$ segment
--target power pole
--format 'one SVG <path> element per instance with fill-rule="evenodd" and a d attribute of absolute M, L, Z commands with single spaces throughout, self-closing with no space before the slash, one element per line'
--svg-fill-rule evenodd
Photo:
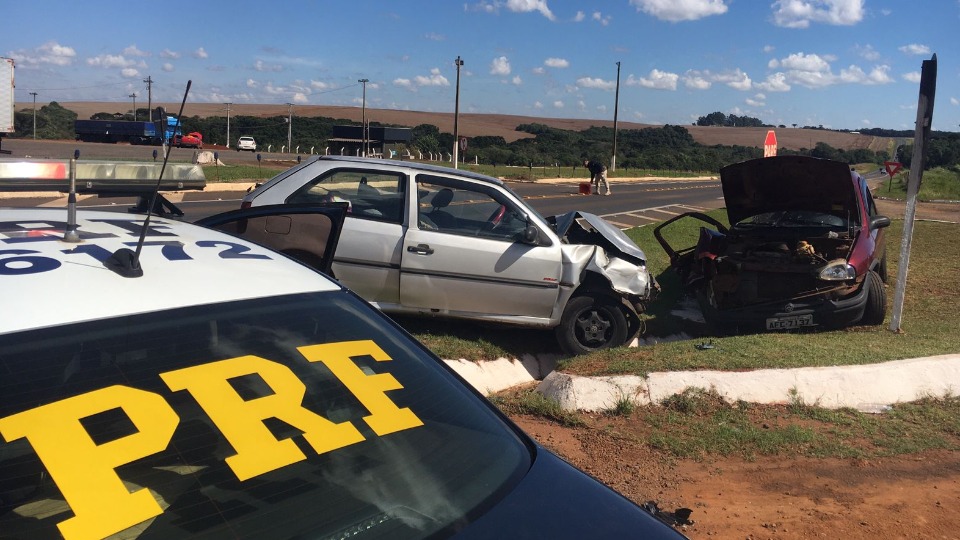
<path fill-rule="evenodd" d="M 453 164 L 455 169 L 458 168 L 459 158 L 459 136 L 458 127 L 459 105 L 460 81 L 460 69 L 464 64 L 459 55 L 454 62 L 457 70 L 456 85 L 455 107 L 454 128 L 453 159 Z"/>
<path fill-rule="evenodd" d="M 617 81 L 615 95 L 614 127 L 613 148 L 610 171 L 615 172 L 616 168 L 617 146 L 617 126 L 619 95 L 620 71 L 621 63 L 616 61 L 617 69 Z"/>
<path fill-rule="evenodd" d="M 148 107 L 149 121 L 153 123 L 152 112 L 153 114 L 152 107 L 152 80 L 150 76 L 143 80 L 147 85 L 148 93 Z"/>
<path fill-rule="evenodd" d="M 229 102 L 225 103 L 226 107 L 227 119 L 226 148 L 229 149 L 230 147 L 230 106 L 232 103 Z"/>
<path fill-rule="evenodd" d="M 362 101 L 362 124 L 361 128 L 362 148 L 361 152 L 363 157 L 366 157 L 368 152 L 368 135 L 366 118 L 365 113 L 365 90 L 366 84 L 370 79 L 363 78 L 358 80 L 363 86 Z"/>
<path fill-rule="evenodd" d="M 292 111 L 293 103 L 287 103 L 288 107 L 288 144 L 287 146 L 288 152 L 292 152 Z"/>
<path fill-rule="evenodd" d="M 33 97 L 33 139 L 36 139 L 36 100 L 37 92 L 29 92 Z"/>
<path fill-rule="evenodd" d="M 133 112 L 134 120 L 135 122 L 137 118 L 136 103 L 136 97 L 137 97 L 136 93 L 133 93 L 128 96 L 129 97 L 133 98 Z"/>

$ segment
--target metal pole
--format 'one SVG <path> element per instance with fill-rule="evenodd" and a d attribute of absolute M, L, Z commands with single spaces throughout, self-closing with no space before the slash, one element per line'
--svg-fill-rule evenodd
<path fill-rule="evenodd" d="M 148 94 L 148 109 L 149 121 L 153 123 L 152 112 L 153 114 L 152 107 L 152 80 L 150 76 L 148 76 L 147 79 L 142 80 L 147 84 Z"/>
<path fill-rule="evenodd" d="M 288 138 L 287 151 L 290 152 L 292 148 L 292 109 L 293 103 L 287 103 L 288 107 Z"/>
<path fill-rule="evenodd" d="M 229 102 L 225 103 L 226 107 L 227 118 L 226 147 L 228 150 L 230 147 L 230 106 L 232 103 Z"/>
<path fill-rule="evenodd" d="M 36 139 L 36 100 L 37 92 L 29 92 L 33 97 L 33 139 Z"/>
<path fill-rule="evenodd" d="M 363 78 L 358 80 L 363 86 L 362 101 L 362 120 L 361 131 L 362 147 L 361 152 L 363 157 L 367 156 L 368 149 L 367 145 L 368 145 L 367 137 L 368 133 L 365 112 L 365 90 L 366 84 L 370 79 Z"/>
<path fill-rule="evenodd" d="M 455 169 L 458 168 L 459 158 L 459 134 L 458 127 L 459 105 L 460 81 L 460 69 L 464 64 L 459 55 L 454 62 L 457 70 L 456 85 L 455 108 L 454 127 L 453 156 L 453 165 Z"/>
<path fill-rule="evenodd" d="M 137 115 L 136 106 L 136 93 L 133 93 L 128 96 L 132 98 L 133 98 L 133 112 L 134 120 L 135 122 L 137 118 L 136 113 Z"/>
<path fill-rule="evenodd" d="M 617 69 L 617 81 L 615 95 L 614 129 L 613 144 L 613 150 L 610 171 L 614 173 L 616 169 L 617 147 L 617 136 L 619 92 L 620 72 L 621 63 L 616 61 Z"/>

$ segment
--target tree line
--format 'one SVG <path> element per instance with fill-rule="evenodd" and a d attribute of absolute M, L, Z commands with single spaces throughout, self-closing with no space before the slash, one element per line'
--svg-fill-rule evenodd
<path fill-rule="evenodd" d="M 501 136 L 477 136 L 469 139 L 467 150 L 461 154 L 463 161 L 497 165 L 524 166 L 577 166 L 585 160 L 608 160 L 613 152 L 614 130 L 608 127 L 593 127 L 580 131 L 564 130 L 537 123 L 519 125 L 516 129 L 532 136 L 508 142 Z M 675 125 L 636 129 L 617 130 L 617 167 L 639 169 L 715 172 L 725 165 L 762 156 L 762 148 L 749 146 L 703 145 L 696 142 L 686 127 Z M 231 143 L 244 134 L 253 136 L 261 149 L 270 145 L 277 150 L 286 145 L 289 126 L 287 116 L 257 117 L 239 115 L 230 117 Z M 325 154 L 335 125 L 361 125 L 351 120 L 325 117 L 295 117 L 292 128 L 292 145 L 301 153 Z M 778 153 L 807 155 L 851 163 L 881 163 L 894 158 L 908 166 L 912 148 L 908 145 L 896 156 L 864 149 L 843 150 L 821 142 L 812 147 L 796 149 L 780 148 Z M 36 119 L 37 139 L 73 139 L 75 135 L 73 123 L 78 115 L 54 102 L 37 109 Z M 446 154 L 453 148 L 454 136 L 430 124 L 422 124 L 412 128 L 412 138 L 408 149 L 413 155 Z M 928 149 L 927 167 L 960 167 L 960 134 L 934 131 Z M 199 131 L 207 144 L 225 144 L 227 117 L 184 117 L 180 121 L 184 132 Z M 704 122 L 722 122 L 718 125 L 752 126 L 760 120 L 719 113 L 712 113 L 700 119 Z M 33 115 L 31 110 L 15 112 L 15 137 L 31 137 L 33 132 Z M 98 113 L 91 118 L 133 120 L 132 114 L 118 116 L 111 113 Z M 149 119 L 149 109 L 137 109 L 137 120 Z M 906 136 L 906 132 L 883 132 L 875 135 Z M 371 126 L 392 127 L 372 121 Z M 333 147 L 328 153 L 338 153 Z"/>

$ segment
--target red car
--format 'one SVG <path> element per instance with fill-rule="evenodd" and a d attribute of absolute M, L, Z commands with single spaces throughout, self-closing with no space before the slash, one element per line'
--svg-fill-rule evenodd
<path fill-rule="evenodd" d="M 186 135 L 179 135 L 175 136 L 173 144 L 174 146 L 184 148 L 193 148 L 202 149 L 202 135 L 198 132 L 192 132 Z"/>
<path fill-rule="evenodd" d="M 852 324 L 879 325 L 885 320 L 887 264 L 884 228 L 890 225 L 890 218 L 879 215 L 866 181 L 845 163 L 802 156 L 778 156 L 751 160 L 721 168 L 720 175 L 730 228 L 705 215 L 693 212 L 672 218 L 657 227 L 653 233 L 670 257 L 672 267 L 679 272 L 684 287 L 699 300 L 706 322 L 722 333 L 789 330 L 811 327 L 831 328 Z M 701 226 L 697 245 L 679 249 L 671 247 L 664 236 L 664 229 L 683 217 L 694 217 L 711 226 Z"/>

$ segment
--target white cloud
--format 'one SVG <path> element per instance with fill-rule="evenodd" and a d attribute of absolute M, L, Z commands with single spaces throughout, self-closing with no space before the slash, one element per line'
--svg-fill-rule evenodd
<path fill-rule="evenodd" d="M 493 59 L 490 66 L 490 74 L 500 76 L 505 76 L 511 74 L 511 67 L 508 59 L 505 55 L 500 57 Z"/>
<path fill-rule="evenodd" d="M 127 78 L 135 78 L 141 76 L 138 70 L 134 68 L 125 68 L 120 71 L 122 77 Z"/>
<path fill-rule="evenodd" d="M 599 78 L 584 77 L 577 79 L 576 84 L 578 88 L 589 88 L 607 90 L 614 90 L 616 87 L 616 81 L 606 81 Z"/>
<path fill-rule="evenodd" d="M 779 61 L 779 66 L 785 69 L 812 72 L 828 72 L 830 69 L 829 63 L 818 55 L 814 54 L 795 53 Z"/>
<path fill-rule="evenodd" d="M 921 82 L 921 72 L 917 71 L 913 71 L 915 72 L 910 72 L 902 74 L 902 78 L 908 82 L 917 83 Z"/>
<path fill-rule="evenodd" d="M 309 85 L 313 88 L 321 91 L 329 89 L 333 87 L 329 84 L 322 81 L 311 80 Z"/>
<path fill-rule="evenodd" d="M 638 12 L 643 12 L 656 18 L 672 22 L 696 20 L 710 16 L 720 15 L 726 12 L 728 8 L 725 4 L 725 0 L 630 0 L 630 5 L 634 6 Z"/>
<path fill-rule="evenodd" d="M 899 47 L 898 50 L 906 54 L 913 55 L 927 55 L 931 54 L 931 50 L 928 46 L 919 44 L 910 44 Z"/>
<path fill-rule="evenodd" d="M 586 109 L 586 104 L 583 100 L 579 100 L 577 103 L 577 106 L 578 110 L 583 111 Z"/>
<path fill-rule="evenodd" d="M 841 70 L 839 77 L 841 82 L 867 85 L 886 84 L 893 82 L 889 74 L 890 67 L 883 65 L 874 67 L 869 73 L 865 73 L 862 69 L 852 64 L 848 68 Z"/>
<path fill-rule="evenodd" d="M 522 85 L 522 81 L 521 76 L 517 75 L 515 76 L 514 76 L 512 80 L 512 84 L 517 85 L 517 86 Z"/>
<path fill-rule="evenodd" d="M 553 102 L 553 107 L 557 109 L 561 109 L 564 108 L 564 102 L 560 100 L 557 100 Z"/>
<path fill-rule="evenodd" d="M 139 50 L 135 45 L 130 45 L 123 50 L 123 54 L 126 56 L 149 57 L 150 53 Z"/>
<path fill-rule="evenodd" d="M 555 17 L 547 5 L 546 0 L 506 0 L 505 7 L 510 11 L 524 13 L 537 11 L 538 12 L 551 21 L 555 20 Z"/>
<path fill-rule="evenodd" d="M 632 86 L 639 86 L 647 88 L 663 90 L 676 90 L 679 75 L 654 69 L 645 77 L 634 78 L 633 74 L 628 77 L 626 84 Z"/>
<path fill-rule="evenodd" d="M 424 35 L 425 39 L 433 41 L 443 41 L 447 38 L 444 35 L 431 32 L 430 32 Z"/>
<path fill-rule="evenodd" d="M 86 59 L 87 65 L 93 67 L 100 67 L 109 69 L 118 68 L 126 68 L 135 66 L 138 63 L 134 60 L 130 60 L 121 55 L 110 55 L 108 54 Z"/>
<path fill-rule="evenodd" d="M 182 55 L 178 52 L 168 49 L 164 49 L 160 54 L 161 59 L 162 58 L 179 59 Z"/>
<path fill-rule="evenodd" d="M 166 62 L 161 67 L 162 71 L 167 72 L 174 72 L 174 67 L 172 63 Z"/>
<path fill-rule="evenodd" d="M 284 71 L 284 67 L 279 64 L 269 64 L 265 63 L 261 60 L 256 60 L 253 67 L 256 71 L 263 72 L 280 72 Z"/>
<path fill-rule="evenodd" d="M 772 45 L 765 45 L 761 50 L 765 53 L 772 53 L 775 49 L 776 48 Z"/>
<path fill-rule="evenodd" d="M 871 45 L 867 45 L 863 46 L 857 46 L 856 49 L 859 54 L 865 59 L 871 61 L 875 61 L 879 60 L 881 56 L 879 52 L 874 49 Z"/>
<path fill-rule="evenodd" d="M 71 64 L 76 56 L 76 52 L 73 48 L 61 45 L 56 42 L 50 41 L 32 50 L 23 49 L 11 52 L 10 55 L 18 64 L 29 65 L 51 64 L 58 66 L 66 66 Z"/>
<path fill-rule="evenodd" d="M 592 19 L 598 22 L 603 26 L 607 26 L 612 18 L 610 15 L 604 16 L 598 11 L 592 14 Z"/>
<path fill-rule="evenodd" d="M 682 77 L 685 87 L 696 90 L 707 90 L 712 86 L 712 82 L 709 79 L 709 72 L 702 72 L 695 70 L 688 70 Z"/>
<path fill-rule="evenodd" d="M 955 97 L 951 97 L 950 99 L 950 103 L 953 105 L 960 105 L 960 100 L 959 100 Z"/>
<path fill-rule="evenodd" d="M 258 88 L 259 86 L 259 82 L 253 79 L 247 79 L 246 83 L 244 84 L 249 88 Z"/>
<path fill-rule="evenodd" d="M 598 105 L 596 108 L 597 111 L 602 113 L 606 113 L 607 111 L 607 106 L 605 105 Z"/>
<path fill-rule="evenodd" d="M 752 82 L 748 75 L 738 68 L 733 71 L 724 72 L 715 76 L 714 81 L 725 84 L 728 86 L 737 90 L 746 91 L 752 89 Z"/>
<path fill-rule="evenodd" d="M 565 68 L 569 67 L 569 63 L 566 59 L 560 58 L 553 57 L 545 59 L 544 63 L 545 66 L 553 68 Z"/>
<path fill-rule="evenodd" d="M 754 97 L 745 99 L 745 103 L 753 107 L 761 107 L 765 106 L 765 102 L 762 94 L 758 94 Z"/>
<path fill-rule="evenodd" d="M 537 67 L 532 69 L 532 73 L 539 75 L 545 74 L 546 70 L 542 67 Z"/>
<path fill-rule="evenodd" d="M 199 59 L 204 59 L 208 58 L 208 54 L 203 47 L 200 47 L 192 53 L 192 57 Z"/>
<path fill-rule="evenodd" d="M 585 18 L 585 13 L 582 11 L 577 11 L 577 12 L 573 19 L 572 18 L 573 22 L 582 22 Z"/>
<path fill-rule="evenodd" d="M 300 92 L 295 92 L 291 98 L 291 102 L 295 104 L 305 104 L 309 103 L 308 97 L 304 94 Z"/>
<path fill-rule="evenodd" d="M 858 23 L 863 19 L 864 13 L 863 4 L 864 0 L 777 0 L 772 6 L 774 23 L 778 26 L 789 28 L 808 28 L 811 22 L 833 25 L 850 26 Z"/>
<path fill-rule="evenodd" d="M 425 76 L 419 75 L 414 78 L 414 83 L 418 86 L 449 86 L 449 81 L 443 76 L 441 74 L 439 68 L 432 68 L 430 76 Z"/>
<path fill-rule="evenodd" d="M 755 88 L 768 92 L 788 92 L 792 87 L 786 82 L 786 75 L 781 72 L 777 72 L 768 76 L 765 81 L 753 84 Z"/>
<path fill-rule="evenodd" d="M 535 109 L 543 109 L 544 105 L 539 101 L 535 101 L 534 105 L 533 105 Z"/>

